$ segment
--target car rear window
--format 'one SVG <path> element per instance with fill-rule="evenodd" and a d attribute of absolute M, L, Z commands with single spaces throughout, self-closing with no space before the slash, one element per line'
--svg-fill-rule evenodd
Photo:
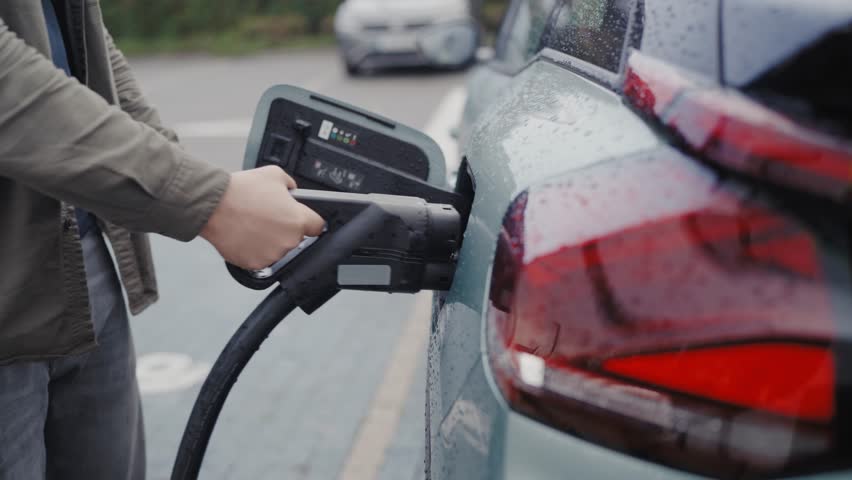
<path fill-rule="evenodd" d="M 551 31 L 544 40 L 546 47 L 552 48 L 610 71 L 618 72 L 625 47 L 631 10 L 636 1 L 632 0 L 566 0 L 558 13 Z"/>

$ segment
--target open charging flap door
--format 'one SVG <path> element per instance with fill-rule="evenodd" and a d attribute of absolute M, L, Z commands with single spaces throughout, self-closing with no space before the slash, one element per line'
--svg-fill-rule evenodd
<path fill-rule="evenodd" d="M 283 85 L 270 88 L 261 99 L 255 115 L 245 155 L 244 170 L 269 165 L 278 165 L 296 180 L 300 188 L 355 193 L 374 193 L 419 197 L 431 203 L 451 204 L 462 214 L 466 209 L 460 196 L 454 193 L 447 184 L 445 160 L 440 148 L 429 136 L 417 130 L 347 104 L 297 87 Z"/>
<path fill-rule="evenodd" d="M 337 272 L 335 288 L 401 292 L 425 289 L 448 289 L 455 263 L 455 254 L 460 244 L 460 221 L 469 211 L 469 203 L 446 184 L 445 160 L 439 146 L 426 134 L 364 110 L 297 87 L 281 85 L 270 88 L 260 100 L 247 145 L 244 168 L 249 169 L 272 165 L 280 167 L 295 179 L 301 189 L 292 192 L 295 198 L 314 210 L 327 221 L 327 232 L 319 239 L 306 239 L 302 245 L 276 264 L 260 271 L 245 271 L 229 265 L 232 276 L 245 287 L 263 290 L 292 275 L 306 263 L 311 262 L 333 242 L 355 243 L 340 237 L 340 229 L 354 230 L 354 219 L 370 209 L 379 225 L 359 233 L 368 237 L 333 268 Z M 306 302 L 300 307 L 311 309 L 324 302 L 328 296 L 319 296 L 316 302 Z"/>

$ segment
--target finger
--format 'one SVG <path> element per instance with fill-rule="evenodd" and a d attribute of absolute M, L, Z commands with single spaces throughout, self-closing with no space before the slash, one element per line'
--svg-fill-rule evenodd
<path fill-rule="evenodd" d="M 264 262 L 257 259 L 246 259 L 238 258 L 240 259 L 226 260 L 230 263 L 245 270 L 260 270 L 266 267 L 273 262 Z"/>
<path fill-rule="evenodd" d="M 282 172 L 284 175 L 285 182 L 287 186 L 288 189 L 291 190 L 298 188 L 296 181 L 288 174 L 282 170 Z"/>
<path fill-rule="evenodd" d="M 303 205 L 301 205 L 303 209 L 304 229 L 304 234 L 307 236 L 318 236 L 322 234 L 325 228 L 325 221 L 315 212 L 309 208 Z"/>
<path fill-rule="evenodd" d="M 273 165 L 269 165 L 255 169 L 264 175 L 277 180 L 285 184 L 288 190 L 297 189 L 295 180 L 281 168 Z"/>

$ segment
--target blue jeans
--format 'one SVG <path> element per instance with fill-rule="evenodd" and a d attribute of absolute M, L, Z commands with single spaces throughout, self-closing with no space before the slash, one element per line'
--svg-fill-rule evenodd
<path fill-rule="evenodd" d="M 135 354 L 122 292 L 112 261 L 100 232 L 95 229 L 82 239 L 93 320 L 99 344 L 96 349 L 86 354 L 49 361 L 23 362 L 0 367 L 0 480 L 143 480 L 145 476 L 145 450 L 140 398 L 135 373 Z"/>

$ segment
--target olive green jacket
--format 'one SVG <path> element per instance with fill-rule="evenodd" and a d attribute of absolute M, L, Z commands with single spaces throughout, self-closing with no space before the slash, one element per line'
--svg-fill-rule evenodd
<path fill-rule="evenodd" d="M 73 205 L 95 213 L 110 240 L 131 311 L 136 315 L 156 301 L 158 295 L 148 239 L 142 232 L 154 232 L 188 242 L 198 235 L 228 186 L 228 173 L 190 156 L 177 145 L 175 134 L 162 127 L 156 111 L 145 101 L 124 59 L 103 25 L 98 0 L 55 0 L 65 36 L 74 79 L 69 78 L 51 62 L 48 34 L 40 0 L 0 0 L 0 268 L 0 364 L 18 360 L 43 359 L 85 352 L 96 345 L 90 314 L 83 260 Z"/>

